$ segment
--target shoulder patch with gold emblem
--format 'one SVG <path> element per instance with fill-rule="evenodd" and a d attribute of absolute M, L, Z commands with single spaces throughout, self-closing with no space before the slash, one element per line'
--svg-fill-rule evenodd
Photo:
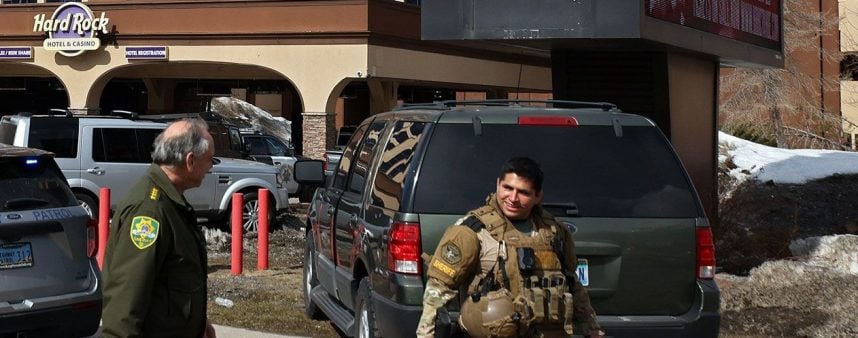
<path fill-rule="evenodd" d="M 159 190 L 157 188 L 153 187 L 150 192 L 149 197 L 152 200 L 157 200 L 158 194 L 159 194 Z"/>
<path fill-rule="evenodd" d="M 132 219 L 130 230 L 130 237 L 133 244 L 139 249 L 144 249 L 150 246 L 156 242 L 158 235 L 160 224 L 157 220 L 147 216 L 137 216 Z"/>
<path fill-rule="evenodd" d="M 442 255 L 444 260 L 448 263 L 453 265 L 458 264 L 461 260 L 462 256 L 461 251 L 456 244 L 448 243 L 444 246 Z"/>

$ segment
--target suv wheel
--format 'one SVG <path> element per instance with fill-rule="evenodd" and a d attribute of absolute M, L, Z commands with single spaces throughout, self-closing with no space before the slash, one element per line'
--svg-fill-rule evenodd
<path fill-rule="evenodd" d="M 88 195 L 84 193 L 75 192 L 74 195 L 78 202 L 85 210 L 89 214 L 91 219 L 98 219 L 99 215 L 99 205 L 97 201 L 96 201 Z"/>
<path fill-rule="evenodd" d="M 308 230 L 306 236 L 306 243 L 304 249 L 303 283 L 304 311 L 308 318 L 313 319 L 322 319 L 322 313 L 316 304 L 312 302 L 311 293 L 312 289 L 319 284 L 315 274 L 315 268 L 313 258 L 315 254 L 314 241 L 312 230 Z"/>
<path fill-rule="evenodd" d="M 356 318 L 357 324 L 355 327 L 355 337 L 364 338 L 378 337 L 374 308 L 371 299 L 371 291 L 372 289 L 369 277 L 363 277 L 360 282 L 357 298 L 357 311 Z"/>
<path fill-rule="evenodd" d="M 245 233 L 258 231 L 259 215 L 259 201 L 257 192 L 251 192 L 244 195 L 242 210 L 242 226 Z M 273 206 L 269 204 L 269 227 L 268 231 L 272 232 L 274 228 L 276 220 Z M 273 203 L 273 199 L 269 199 L 269 203 Z"/>

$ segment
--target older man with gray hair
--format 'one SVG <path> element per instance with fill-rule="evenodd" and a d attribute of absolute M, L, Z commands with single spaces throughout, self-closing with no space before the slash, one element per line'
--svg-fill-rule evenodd
<path fill-rule="evenodd" d="M 135 184 L 124 201 L 120 203 L 112 222 L 103 268 L 104 300 L 102 312 L 104 337 L 172 336 L 179 337 L 215 337 L 215 332 L 206 315 L 207 258 L 204 238 L 192 207 L 182 195 L 185 190 L 199 186 L 212 164 L 214 153 L 214 142 L 204 121 L 197 119 L 185 119 L 171 124 L 156 138 L 152 154 L 153 162 L 146 175 Z"/>

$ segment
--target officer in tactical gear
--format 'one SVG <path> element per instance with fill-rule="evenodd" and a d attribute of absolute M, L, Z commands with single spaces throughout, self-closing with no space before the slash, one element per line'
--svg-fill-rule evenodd
<path fill-rule="evenodd" d="M 454 298 L 458 298 L 460 305 L 459 327 L 472 337 L 570 337 L 573 333 L 573 321 L 581 323 L 584 336 L 597 337 L 604 336 L 591 306 L 587 290 L 581 285 L 575 272 L 577 262 L 571 233 L 539 205 L 542 195 L 543 173 L 536 162 L 528 158 L 521 157 L 508 160 L 503 166 L 497 181 L 496 192 L 488 196 L 485 206 L 473 210 L 446 230 L 429 264 L 421 318 L 416 333 L 421 338 L 450 335 L 451 328 L 442 324 L 449 321 L 444 305 Z"/>
<path fill-rule="evenodd" d="M 205 241 L 192 207 L 182 195 L 185 190 L 199 186 L 212 164 L 214 144 L 206 123 L 198 119 L 186 119 L 171 124 L 154 140 L 153 163 L 144 176 L 133 186 L 125 200 L 120 203 L 112 222 L 103 268 L 104 298 L 102 313 L 102 332 L 105 337 L 215 337 L 214 327 L 206 320 L 207 260 Z"/>

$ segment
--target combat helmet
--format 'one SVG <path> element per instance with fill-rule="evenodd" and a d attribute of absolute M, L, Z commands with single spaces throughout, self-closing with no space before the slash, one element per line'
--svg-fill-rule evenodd
<path fill-rule="evenodd" d="M 506 288 L 494 291 L 490 291 L 484 295 L 478 295 L 470 296 L 463 302 L 460 313 L 459 322 L 461 327 L 467 332 L 470 337 L 477 338 L 504 337 L 518 337 L 519 333 L 520 325 L 523 325 L 521 315 L 516 311 L 511 293 Z"/>

